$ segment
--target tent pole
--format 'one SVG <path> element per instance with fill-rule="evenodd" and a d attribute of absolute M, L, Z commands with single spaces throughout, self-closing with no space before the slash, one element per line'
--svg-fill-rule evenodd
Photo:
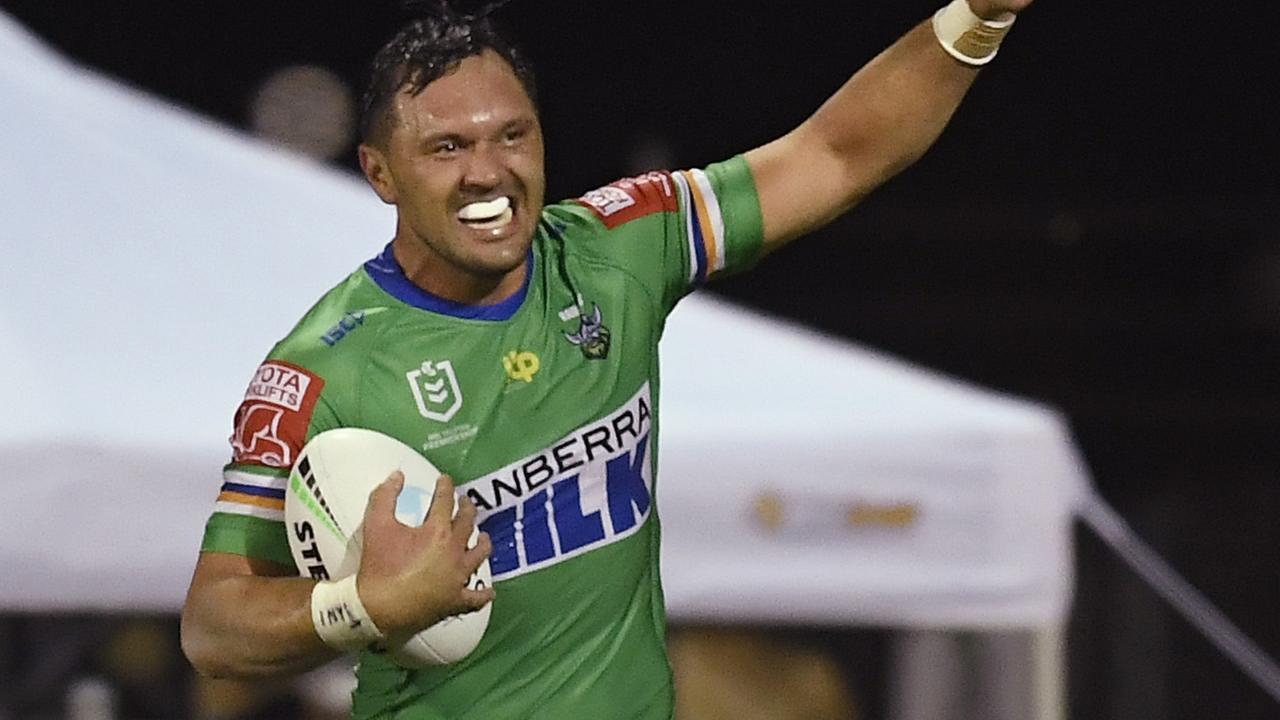
<path fill-rule="evenodd" d="M 1032 647 L 1034 671 L 1033 684 L 1033 717 L 1037 720 L 1065 720 L 1067 716 L 1066 709 L 1065 665 L 1065 633 L 1062 623 L 1052 623 L 1036 628 L 1032 634 Z"/>

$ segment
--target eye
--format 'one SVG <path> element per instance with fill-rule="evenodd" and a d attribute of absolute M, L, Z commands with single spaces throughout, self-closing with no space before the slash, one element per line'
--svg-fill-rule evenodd
<path fill-rule="evenodd" d="M 504 131 L 502 138 L 503 142 L 508 145 L 513 145 L 519 143 L 527 134 L 527 129 L 523 128 L 512 128 Z"/>
<path fill-rule="evenodd" d="M 445 139 L 437 142 L 432 146 L 431 151 L 433 155 L 449 155 L 457 153 L 460 149 L 460 144 L 457 140 L 451 139 Z"/>

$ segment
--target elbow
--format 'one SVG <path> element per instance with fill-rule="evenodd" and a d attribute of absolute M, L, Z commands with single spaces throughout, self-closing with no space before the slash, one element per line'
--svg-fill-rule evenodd
<path fill-rule="evenodd" d="M 183 653 L 189 663 L 199 675 L 216 680 L 258 680 L 275 677 L 284 677 L 315 667 L 319 662 L 290 662 L 275 660 L 252 652 L 250 643 L 221 627 L 204 621 L 188 607 L 182 614 L 180 625 L 180 645 Z"/>
<path fill-rule="evenodd" d="M 198 674 L 213 679 L 251 679 L 260 677 L 264 674 L 262 670 L 237 655 L 235 647 L 228 644 L 227 634 L 219 628 L 204 621 L 192 609 L 190 599 L 182 614 L 180 624 L 180 646 L 185 657 Z"/>
<path fill-rule="evenodd" d="M 243 676 L 236 673 L 227 665 L 216 661 L 212 656 L 195 654 L 184 647 L 184 651 L 190 664 L 200 676 L 211 679 L 220 680 L 241 679 Z"/>
<path fill-rule="evenodd" d="M 218 652 L 213 635 L 194 620 L 188 612 L 184 612 L 181 620 L 180 631 L 180 643 L 183 654 L 191 665 L 200 675 L 217 679 L 227 679 L 236 675 L 233 668 L 223 660 L 225 654 Z"/>
<path fill-rule="evenodd" d="M 847 207 L 851 207 L 875 190 L 920 160 L 929 150 L 937 136 L 926 138 L 887 131 L 879 133 L 864 133 L 854 136 L 828 133 L 818 135 L 823 155 L 828 159 L 824 164 L 833 169 L 829 176 L 835 179 L 845 191 L 845 195 L 849 200 Z"/>
<path fill-rule="evenodd" d="M 181 634 L 181 644 L 182 650 L 188 661 L 198 674 L 211 679 L 224 680 L 247 680 L 260 679 L 271 674 L 256 666 L 239 664 L 224 651 L 220 649 L 214 640 L 197 632 L 189 632 L 184 628 Z"/>

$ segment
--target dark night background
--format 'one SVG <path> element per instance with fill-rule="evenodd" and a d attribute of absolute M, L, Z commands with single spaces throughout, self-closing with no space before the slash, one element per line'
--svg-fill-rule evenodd
<path fill-rule="evenodd" d="M 1280 154 L 1276 140 L 1280 13 L 1274 3 L 1084 3 L 1073 0 L 1038 0 L 1018 24 L 942 139 L 929 155 L 836 225 L 773 256 L 752 274 L 722 282 L 710 291 L 990 387 L 1050 403 L 1065 412 L 1101 491 L 1153 545 L 1272 655 L 1280 654 L 1280 528 L 1280 203 Z M 521 0 L 498 15 L 531 56 L 539 73 L 548 147 L 549 199 L 574 195 L 628 173 L 627 154 L 648 136 L 666 140 L 679 166 L 703 165 L 763 143 L 797 124 L 864 61 L 938 6 L 934 0 L 805 1 L 759 4 L 712 2 L 592 3 Z M 359 87 L 365 64 L 401 19 L 393 2 L 243 2 L 0 0 L 1 6 L 73 57 L 233 126 L 245 124 L 250 94 L 271 69 L 300 62 L 324 65 Z M 1102 545 L 1082 530 L 1077 602 L 1069 637 L 1072 718 L 1259 718 L 1280 716 L 1279 708 L 1137 581 Z"/>

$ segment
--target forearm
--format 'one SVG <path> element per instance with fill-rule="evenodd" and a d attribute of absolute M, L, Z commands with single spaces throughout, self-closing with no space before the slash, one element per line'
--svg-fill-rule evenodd
<path fill-rule="evenodd" d="M 859 203 L 864 197 L 920 157 L 936 141 L 976 77 L 977 69 L 952 57 L 940 45 L 929 20 L 917 26 L 859 70 L 805 122 L 784 137 L 746 154 L 757 184 L 764 222 L 766 252 L 827 224 Z"/>
<path fill-rule="evenodd" d="M 797 130 L 838 158 L 850 179 L 846 186 L 849 206 L 919 158 L 937 140 L 976 77 L 978 69 L 955 60 L 941 48 L 929 21 L 922 22 L 857 72 Z"/>
<path fill-rule="evenodd" d="M 312 668 L 336 657 L 338 653 L 325 645 L 314 631 L 309 598 L 316 582 L 305 578 L 240 575 L 219 578 L 200 585 L 199 592 L 190 593 L 183 612 L 181 630 L 183 651 L 198 671 L 216 677 L 259 677 L 292 673 Z"/>

